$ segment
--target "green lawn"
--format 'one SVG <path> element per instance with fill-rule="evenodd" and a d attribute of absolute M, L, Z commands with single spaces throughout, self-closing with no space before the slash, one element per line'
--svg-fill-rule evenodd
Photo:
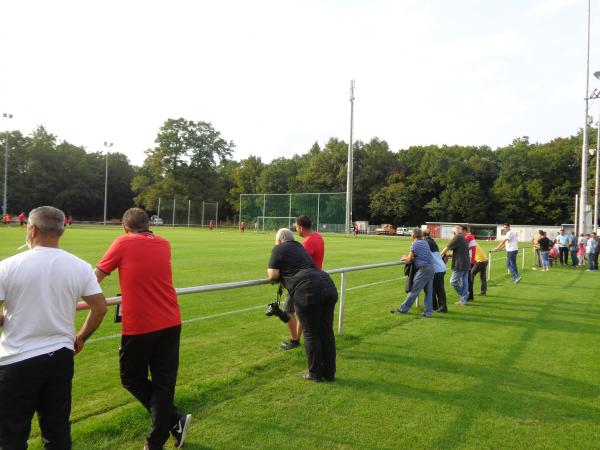
<path fill-rule="evenodd" d="M 402 267 L 349 273 L 344 336 L 338 336 L 338 380 L 334 383 L 313 384 L 299 379 L 306 366 L 303 350 L 284 352 L 277 347 L 287 337 L 285 328 L 277 319 L 264 317 L 264 306 L 274 298 L 275 287 L 265 286 L 179 297 L 184 319 L 179 380 L 176 396 L 179 407 L 195 415 L 185 449 L 251 449 L 544 448 L 599 448 L 600 397 L 598 348 L 600 328 L 600 274 L 558 267 L 547 273 L 532 271 L 530 253 L 521 283 L 513 286 L 500 261 L 494 263 L 494 273 L 487 296 L 463 308 L 452 305 L 457 296 L 448 285 L 450 312 L 424 321 L 416 308 L 407 316 L 388 313 L 404 299 Z M 112 323 L 111 309 L 104 324 L 76 360 L 72 413 L 74 449 L 141 449 L 150 424 L 146 411 L 118 384 L 118 326 Z M 263 278 L 274 236 L 264 234 L 164 228 L 157 231 L 172 242 L 175 286 L 179 287 Z M 410 239 L 393 237 L 353 237 L 326 235 L 325 269 L 396 260 L 409 249 Z M 63 247 L 94 264 L 120 229 L 72 228 L 63 237 Z M 0 229 L 0 258 L 12 255 L 23 241 L 23 229 Z M 115 275 L 104 282 L 105 294 L 112 297 L 118 290 Z M 42 448 L 38 432 L 34 425 L 30 449 Z"/>

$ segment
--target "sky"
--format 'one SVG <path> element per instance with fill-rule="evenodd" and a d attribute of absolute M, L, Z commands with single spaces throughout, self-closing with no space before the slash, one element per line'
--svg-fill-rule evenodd
<path fill-rule="evenodd" d="M 517 137 L 529 136 L 531 141 L 543 142 L 576 133 L 583 126 L 586 79 L 587 0 L 218 0 L 126 0 L 22 0 L 0 2 L 0 113 L 13 113 L 13 120 L 0 119 L 0 129 L 18 129 L 27 135 L 40 124 L 60 138 L 91 151 L 104 150 L 104 141 L 115 143 L 110 150 L 125 153 L 134 164 L 141 165 L 163 122 L 170 117 L 209 122 L 236 146 L 233 158 L 239 160 L 255 154 L 265 161 L 307 152 L 315 140 L 323 145 L 331 136 L 348 141 L 350 130 L 349 80 L 355 79 L 354 138 L 365 142 L 375 137 L 385 140 L 394 151 L 414 145 L 487 145 L 493 148 L 508 145 Z M 600 69 L 600 0 L 592 0 L 590 73 Z M 593 105 L 590 113 L 598 120 L 600 103 Z M 590 91 L 600 83 L 591 77 Z"/>

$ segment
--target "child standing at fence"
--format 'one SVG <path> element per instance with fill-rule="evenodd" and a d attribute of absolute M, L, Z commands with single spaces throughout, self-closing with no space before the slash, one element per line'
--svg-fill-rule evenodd
<path fill-rule="evenodd" d="M 580 241 L 578 245 L 577 255 L 578 261 L 578 266 L 584 266 L 585 264 L 585 245 Z"/>

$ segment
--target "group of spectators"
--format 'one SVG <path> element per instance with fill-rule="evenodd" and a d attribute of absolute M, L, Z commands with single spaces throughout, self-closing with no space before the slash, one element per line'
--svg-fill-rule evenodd
<path fill-rule="evenodd" d="M 174 395 L 178 369 L 181 315 L 172 281 L 170 243 L 150 232 L 148 215 L 141 208 L 130 208 L 123 216 L 124 234 L 114 241 L 94 269 L 86 262 L 58 247 L 66 224 L 64 212 L 48 205 L 30 211 L 26 239 L 29 250 L 0 261 L 0 325 L 2 329 L 0 340 L 0 449 L 13 450 L 26 449 L 33 415 L 37 413 L 44 448 L 65 450 L 72 447 L 70 431 L 71 392 L 74 367 L 74 356 L 83 350 L 86 341 L 100 325 L 108 308 L 99 282 L 118 269 L 122 301 L 122 333 L 119 357 L 121 384 L 148 410 L 152 420 L 151 430 L 147 436 L 144 449 L 153 450 L 161 449 L 171 434 L 176 448 L 183 446 L 192 415 L 182 413 L 174 406 Z M 77 302 L 80 298 L 89 305 L 90 311 L 79 331 L 75 334 L 74 320 Z"/>
<path fill-rule="evenodd" d="M 441 251 L 428 230 L 414 229 L 412 233 L 413 242 L 408 255 L 402 256 L 401 260 L 406 263 L 405 272 L 408 276 L 406 289 L 407 295 L 403 303 L 397 308 L 389 311 L 393 314 L 400 313 L 406 315 L 422 291 L 425 292 L 423 317 L 430 318 L 433 312 L 448 313 L 444 280 L 448 257 L 452 258 L 450 284 L 455 290 L 460 298 L 455 305 L 463 306 L 474 299 L 474 284 L 478 274 L 481 281 L 481 288 L 478 295 L 485 296 L 487 292 L 487 284 L 486 275 L 488 263 L 488 258 L 485 251 L 479 246 L 475 238 L 465 226 L 454 226 L 452 229 L 453 237 Z M 517 234 L 510 230 L 510 224 L 504 224 L 506 236 L 494 251 L 498 251 L 507 248 L 507 265 L 513 276 L 513 283 L 518 283 L 521 279 L 516 264 L 516 254 L 518 250 Z"/>
<path fill-rule="evenodd" d="M 539 230 L 538 234 L 532 239 L 532 245 L 535 250 L 537 267 L 544 271 L 548 271 L 553 264 L 559 262 L 561 266 L 565 266 L 573 268 L 580 267 L 585 267 L 587 260 L 589 271 L 594 271 L 598 270 L 598 255 L 600 251 L 600 241 L 596 232 L 585 234 L 582 233 L 578 238 L 574 231 L 568 235 L 561 229 L 555 239 L 551 240 L 548 235 L 544 230 Z M 571 259 L 571 263 L 569 263 L 569 255 Z"/>

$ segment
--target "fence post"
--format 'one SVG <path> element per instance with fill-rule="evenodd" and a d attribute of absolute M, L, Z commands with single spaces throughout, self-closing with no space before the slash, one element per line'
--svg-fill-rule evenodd
<path fill-rule="evenodd" d="M 160 213 L 161 201 L 161 197 L 159 197 L 158 202 L 157 215 L 160 219 Z"/>
<path fill-rule="evenodd" d="M 338 334 L 342 336 L 343 330 L 344 310 L 345 302 L 346 287 L 347 279 L 347 272 L 341 272 L 341 289 L 339 309 L 338 333 Z"/>
<path fill-rule="evenodd" d="M 290 192 L 289 197 L 289 204 L 288 221 L 288 229 L 291 229 L 291 220 L 292 202 L 292 195 Z"/>
<path fill-rule="evenodd" d="M 240 225 L 242 220 L 242 194 L 240 194 L 239 203 L 239 224 L 237 225 Z M 239 226 L 238 227 L 239 229 Z"/>
<path fill-rule="evenodd" d="M 489 281 L 491 278 L 492 260 L 492 253 L 493 252 L 489 251 L 488 261 L 487 280 Z"/>
<path fill-rule="evenodd" d="M 176 203 L 176 198 L 174 195 L 173 200 L 173 213 L 172 218 L 173 216 L 172 225 L 174 227 L 175 227 L 175 223 Z"/>
<path fill-rule="evenodd" d="M 317 231 L 320 231 L 320 193 L 317 193 Z"/>
<path fill-rule="evenodd" d="M 218 228 L 218 215 L 219 203 L 217 200 L 216 204 L 215 221 L 215 228 Z"/>
<path fill-rule="evenodd" d="M 526 251 L 525 250 L 527 249 L 523 248 L 522 257 L 522 270 L 524 270 L 525 264 L 525 255 Z"/>
<path fill-rule="evenodd" d="M 202 205 L 201 220 L 201 227 L 204 227 L 204 209 L 205 203 L 206 202 L 202 201 Z"/>
<path fill-rule="evenodd" d="M 191 203 L 191 199 L 188 199 L 188 211 L 187 226 L 190 227 L 190 217 Z"/>
<path fill-rule="evenodd" d="M 265 219 L 266 203 L 266 194 L 263 194 L 263 220 L 262 231 L 264 232 Z"/>

